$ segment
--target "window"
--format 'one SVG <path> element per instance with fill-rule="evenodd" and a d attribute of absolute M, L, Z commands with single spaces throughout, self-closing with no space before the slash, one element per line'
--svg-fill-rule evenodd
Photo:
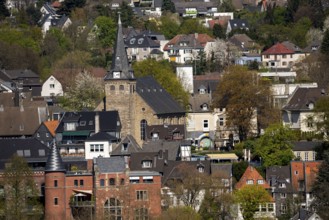
<path fill-rule="evenodd" d="M 143 179 L 143 183 L 153 183 L 153 176 L 144 176 Z"/>
<path fill-rule="evenodd" d="M 199 90 L 199 94 L 205 94 L 206 92 L 207 91 L 203 88 L 200 88 Z"/>
<path fill-rule="evenodd" d="M 257 184 L 264 184 L 264 180 L 257 180 Z"/>
<path fill-rule="evenodd" d="M 85 126 L 86 125 L 86 121 L 80 121 L 79 125 L 81 126 Z"/>
<path fill-rule="evenodd" d="M 54 187 L 58 187 L 58 180 L 54 180 Z"/>
<path fill-rule="evenodd" d="M 30 150 L 24 150 L 24 157 L 30 157 L 31 155 L 31 154 Z"/>
<path fill-rule="evenodd" d="M 287 212 L 287 206 L 285 204 L 281 204 L 281 209 L 280 210 L 281 214 L 286 214 Z"/>
<path fill-rule="evenodd" d="M 199 173 L 204 173 L 204 167 L 203 166 L 199 166 L 198 169 Z"/>
<path fill-rule="evenodd" d="M 274 210 L 274 205 L 271 203 L 269 203 L 268 206 L 268 212 L 273 212 Z"/>
<path fill-rule="evenodd" d="M 58 198 L 54 198 L 54 205 L 58 205 Z"/>
<path fill-rule="evenodd" d="M 224 118 L 219 118 L 219 126 L 224 126 Z"/>
<path fill-rule="evenodd" d="M 266 212 L 267 210 L 266 204 L 261 204 L 261 212 Z"/>
<path fill-rule="evenodd" d="M 113 85 L 111 85 L 110 88 L 111 91 L 114 91 L 115 90 L 115 86 Z"/>
<path fill-rule="evenodd" d="M 315 161 L 316 156 L 316 152 L 312 152 L 313 157 L 313 161 Z"/>
<path fill-rule="evenodd" d="M 129 177 L 129 178 L 130 183 L 137 184 L 135 183 L 139 183 L 139 177 Z"/>
<path fill-rule="evenodd" d="M 113 72 L 113 78 L 120 78 L 120 72 Z M 117 57 L 117 59 L 118 59 L 118 58 Z M 120 59 L 120 58 L 119 57 L 119 59 Z"/>
<path fill-rule="evenodd" d="M 142 121 L 141 119 L 140 126 L 141 140 L 146 140 L 146 133 L 147 121 L 143 119 Z"/>
<path fill-rule="evenodd" d="M 280 193 L 280 197 L 282 198 L 286 198 L 286 193 Z"/>
<path fill-rule="evenodd" d="M 296 174 L 294 175 L 298 175 L 298 171 L 293 172 Z"/>
<path fill-rule="evenodd" d="M 270 58 L 270 55 L 265 55 L 265 58 L 268 59 Z"/>
<path fill-rule="evenodd" d="M 203 120 L 203 128 L 208 128 L 208 120 Z"/>
<path fill-rule="evenodd" d="M 109 219 L 120 220 L 122 219 L 122 208 L 121 204 L 119 200 L 115 198 L 111 198 L 107 200 L 106 201 L 104 205 L 104 214 L 105 219 Z"/>
<path fill-rule="evenodd" d="M 123 91 L 124 89 L 124 85 L 120 85 L 119 88 L 119 90 Z"/>
<path fill-rule="evenodd" d="M 55 88 L 55 85 L 53 84 L 49 84 L 50 88 L 53 89 Z"/>
<path fill-rule="evenodd" d="M 279 188 L 286 188 L 286 184 L 284 183 L 280 183 L 279 186 Z"/>
<path fill-rule="evenodd" d="M 123 178 L 121 178 L 120 183 L 120 185 L 124 185 L 125 183 L 125 179 Z"/>
<path fill-rule="evenodd" d="M 113 185 L 111 186 L 115 185 L 115 179 L 114 178 L 110 178 L 109 181 L 109 185 Z"/>
<path fill-rule="evenodd" d="M 80 186 L 84 186 L 84 180 L 80 180 Z"/>
<path fill-rule="evenodd" d="M 299 152 L 297 152 L 297 158 L 301 158 L 301 153 Z"/>
<path fill-rule="evenodd" d="M 282 62 L 282 66 L 286 66 L 287 64 L 287 62 Z"/>
<path fill-rule="evenodd" d="M 78 184 L 78 180 L 74 180 L 74 186 L 76 186 L 77 188 Z"/>
<path fill-rule="evenodd" d="M 45 156 L 45 150 L 44 149 L 40 149 L 38 150 L 39 156 Z"/>
<path fill-rule="evenodd" d="M 50 137 L 50 133 L 46 132 L 46 137 Z"/>
<path fill-rule="evenodd" d="M 135 214 L 134 219 L 137 220 L 148 220 L 149 218 L 148 213 L 148 209 L 144 208 L 137 208 L 139 209 L 135 209 Z"/>
<path fill-rule="evenodd" d="M 152 161 L 150 160 L 146 160 L 142 162 L 142 167 L 145 168 L 151 168 L 152 166 Z"/>
<path fill-rule="evenodd" d="M 208 105 L 207 104 L 203 104 L 202 106 L 202 110 L 205 111 L 209 110 L 208 109 Z"/>
<path fill-rule="evenodd" d="M 100 179 L 100 186 L 103 187 L 105 186 L 105 180 L 104 179 Z"/>
<path fill-rule="evenodd" d="M 247 180 L 246 184 L 252 185 L 254 182 L 253 180 Z"/>
<path fill-rule="evenodd" d="M 282 55 L 282 58 L 287 58 L 287 55 Z"/>
<path fill-rule="evenodd" d="M 90 152 L 104 152 L 104 144 L 91 144 L 90 147 Z"/>
<path fill-rule="evenodd" d="M 145 190 L 139 190 L 137 191 L 136 192 L 136 198 L 137 200 L 141 200 L 145 201 L 148 200 L 148 192 Z"/>
<path fill-rule="evenodd" d="M 127 151 L 128 149 L 128 143 L 123 143 L 122 146 L 122 151 Z"/>
<path fill-rule="evenodd" d="M 36 136 L 39 137 L 40 137 L 40 133 L 38 131 Z"/>
<path fill-rule="evenodd" d="M 143 51 L 147 51 L 147 48 L 143 48 Z"/>
<path fill-rule="evenodd" d="M 304 152 L 305 157 L 304 160 L 307 161 L 308 161 L 308 152 Z"/>

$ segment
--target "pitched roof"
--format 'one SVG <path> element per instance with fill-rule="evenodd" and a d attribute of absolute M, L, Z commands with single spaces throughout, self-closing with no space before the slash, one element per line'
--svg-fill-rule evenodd
<path fill-rule="evenodd" d="M 244 29 L 249 27 L 249 24 L 247 20 L 245 19 L 232 19 L 228 21 L 230 25 L 232 30 L 237 29 Z"/>
<path fill-rule="evenodd" d="M 160 43 L 157 41 L 150 39 L 152 38 L 144 35 L 138 35 L 133 37 L 132 37 L 128 39 L 125 41 L 125 45 L 129 48 L 158 48 L 160 47 Z"/>
<path fill-rule="evenodd" d="M 15 154 L 21 155 L 20 154 L 21 151 L 23 157 L 28 161 L 26 162 L 44 162 L 44 164 L 47 160 L 47 155 L 49 150 L 50 149 L 36 139 L 34 138 L 26 138 L 22 139 L 15 138 L 11 139 L 0 139 L 0 169 L 4 169 L 5 168 L 5 164 L 8 160 L 10 158 Z"/>
<path fill-rule="evenodd" d="M 113 72 L 120 72 L 121 74 L 120 79 L 134 79 L 134 75 L 132 70 L 129 64 L 127 55 L 124 43 L 124 39 L 123 37 L 121 19 L 120 15 L 119 13 L 118 22 L 118 27 L 116 41 L 114 49 L 114 53 L 113 55 L 111 67 L 108 73 L 105 77 L 104 80 L 115 79 L 113 74 L 115 73 Z"/>
<path fill-rule="evenodd" d="M 142 149 L 143 152 L 159 152 L 161 149 L 164 153 L 164 151 L 168 151 L 168 159 L 171 160 L 177 160 L 178 157 L 179 159 L 180 147 L 180 142 L 178 141 L 170 141 L 158 140 L 156 141 L 152 141 L 144 142 Z"/>
<path fill-rule="evenodd" d="M 129 155 L 134 152 L 138 152 L 142 150 L 141 148 L 136 141 L 133 136 L 129 135 L 127 135 L 116 147 L 111 153 L 111 157 L 112 156 Z"/>
<path fill-rule="evenodd" d="M 145 76 L 147 77 L 137 78 L 136 88 L 138 95 L 142 97 L 147 104 L 154 110 L 156 114 L 168 114 L 175 113 L 184 114 L 185 110 L 175 101 L 169 93 L 158 84 L 154 78 L 150 76 Z"/>
<path fill-rule="evenodd" d="M 319 51 L 321 46 L 321 41 L 317 40 L 315 40 L 313 41 L 302 50 L 302 52 L 307 53 L 313 53 Z"/>
<path fill-rule="evenodd" d="M 318 99 L 325 95 L 323 89 L 317 88 L 302 88 L 298 87 L 288 100 L 287 104 L 283 107 L 283 110 L 302 110 L 307 111 L 312 110 L 312 108 L 310 104 L 312 103 L 314 108 L 314 106 Z"/>
<path fill-rule="evenodd" d="M 300 48 L 296 45 L 293 43 L 289 41 L 285 41 L 281 43 L 289 49 L 292 50 L 296 53 L 301 52 L 301 48 Z"/>
<path fill-rule="evenodd" d="M 322 142 L 316 141 L 300 141 L 296 142 L 293 142 L 293 151 L 314 151 L 316 147 L 322 144 Z"/>
<path fill-rule="evenodd" d="M 55 137 L 55 133 L 56 135 L 55 131 L 59 123 L 59 121 L 58 120 L 55 120 L 51 121 L 45 121 L 43 122 L 46 127 L 53 137 Z"/>
<path fill-rule="evenodd" d="M 232 176 L 232 165 L 231 163 L 227 164 L 219 164 L 211 163 L 211 171 L 212 175 L 215 175 L 221 178 L 231 178 Z"/>
<path fill-rule="evenodd" d="M 203 49 L 206 43 L 212 41 L 214 41 L 215 40 L 208 35 L 206 34 L 202 34 L 194 33 L 196 34 L 182 35 L 183 34 L 177 35 L 172 39 L 164 46 L 163 50 L 170 50 L 171 48 L 178 49 L 180 48 L 185 49 L 183 48 L 190 49 Z"/>
<path fill-rule="evenodd" d="M 317 173 L 318 173 L 318 169 L 321 163 L 321 161 L 292 161 L 290 165 L 291 167 L 291 180 L 294 192 L 297 192 L 301 190 L 305 192 L 310 192 L 312 188 L 313 184 L 316 179 Z M 303 188 L 301 188 L 300 181 L 304 182 Z"/>
<path fill-rule="evenodd" d="M 12 70 L 1 70 L 0 72 L 2 72 L 6 74 L 9 78 L 15 80 L 15 79 L 28 78 L 39 78 L 39 77 L 36 73 L 31 70 L 27 69 L 16 69 Z"/>
<path fill-rule="evenodd" d="M 111 157 L 109 158 L 96 158 L 96 162 L 97 168 L 100 173 L 119 173 L 124 172 L 126 168 L 125 163 L 125 158 L 123 157 Z"/>
<path fill-rule="evenodd" d="M 281 43 L 278 43 L 274 45 L 262 53 L 262 55 L 273 55 L 290 54 L 294 54 L 295 52 L 295 51 L 288 48 L 288 47 Z"/>
<path fill-rule="evenodd" d="M 258 48 L 260 48 L 260 46 L 256 43 L 248 36 L 245 34 L 234 34 L 229 40 L 230 42 L 236 46 L 241 50 L 248 50 Z"/>
<path fill-rule="evenodd" d="M 87 138 L 86 141 L 114 141 L 119 139 L 105 132 L 99 132 L 95 134 L 90 137 Z"/>
<path fill-rule="evenodd" d="M 240 189 L 248 184 L 247 182 L 248 180 L 252 180 L 254 182 L 251 184 L 255 185 L 259 185 L 266 189 L 270 188 L 269 184 L 266 181 L 259 173 L 255 168 L 249 165 L 240 179 L 236 184 L 235 187 L 236 189 Z M 262 180 L 262 183 L 259 183 L 258 180 Z"/>

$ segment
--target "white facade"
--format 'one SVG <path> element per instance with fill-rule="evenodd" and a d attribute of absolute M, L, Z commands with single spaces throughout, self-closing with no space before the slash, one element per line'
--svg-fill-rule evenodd
<path fill-rule="evenodd" d="M 42 87 L 41 96 L 45 97 L 58 96 L 63 96 L 63 89 L 61 84 L 55 77 L 51 75 L 43 84 Z"/>
<path fill-rule="evenodd" d="M 191 94 L 192 94 L 194 90 L 193 85 L 193 66 L 177 66 L 176 69 L 176 75 L 180 81 L 185 90 Z"/>
<path fill-rule="evenodd" d="M 262 61 L 263 65 L 269 68 L 290 68 L 292 67 L 298 62 L 305 58 L 305 54 L 303 53 L 296 53 L 294 54 L 288 54 L 266 55 L 262 55 Z"/>
<path fill-rule="evenodd" d="M 99 157 L 110 157 L 110 153 L 112 152 L 112 143 L 110 143 L 107 141 L 85 141 L 85 159 L 91 159 Z"/>

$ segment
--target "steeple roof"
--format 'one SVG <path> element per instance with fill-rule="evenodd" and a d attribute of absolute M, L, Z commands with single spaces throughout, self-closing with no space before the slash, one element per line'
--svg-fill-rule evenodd
<path fill-rule="evenodd" d="M 54 143 L 51 148 L 50 151 L 47 161 L 46 167 L 45 168 L 45 172 L 64 172 L 66 171 L 63 164 L 62 159 L 59 153 L 55 143 Z"/>
<path fill-rule="evenodd" d="M 120 14 L 119 12 L 118 21 L 118 27 L 116 41 L 114 49 L 114 52 L 112 60 L 111 68 L 108 72 L 104 79 L 104 80 L 117 79 L 134 79 L 134 76 L 133 71 L 130 67 L 125 47 L 123 35 L 122 30 L 122 26 Z M 120 72 L 119 76 L 116 74 Z"/>

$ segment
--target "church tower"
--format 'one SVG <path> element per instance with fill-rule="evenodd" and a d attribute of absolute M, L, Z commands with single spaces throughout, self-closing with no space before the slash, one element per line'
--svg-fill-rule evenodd
<path fill-rule="evenodd" d="M 124 43 L 121 20 L 120 14 L 119 13 L 118 22 L 118 26 L 117 35 L 111 67 L 104 79 L 105 83 L 106 109 L 106 111 L 116 110 L 119 112 L 120 118 L 122 124 L 121 137 L 124 138 L 128 134 L 135 134 L 134 128 L 135 130 L 134 122 L 135 116 L 136 90 L 136 80 L 133 71 L 130 67 Z"/>
<path fill-rule="evenodd" d="M 61 157 L 55 144 L 52 145 L 50 152 L 47 162 L 45 170 L 45 219 L 48 220 L 66 219 L 66 204 L 65 185 L 65 181 L 66 171 L 62 162 Z"/>

